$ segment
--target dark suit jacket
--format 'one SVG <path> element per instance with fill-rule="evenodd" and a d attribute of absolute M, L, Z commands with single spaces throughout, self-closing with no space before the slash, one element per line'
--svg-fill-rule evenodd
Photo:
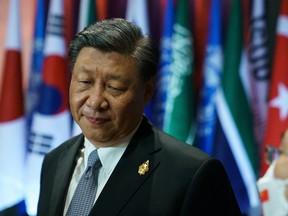
<path fill-rule="evenodd" d="M 140 126 L 114 170 L 91 211 L 90 215 L 105 216 L 151 216 L 158 215 L 168 216 L 213 215 L 232 216 L 241 215 L 239 208 L 229 181 L 223 167 L 219 161 L 211 157 L 194 147 L 181 142 L 155 128 L 144 118 Z M 83 145 L 84 138 L 82 134 L 67 141 L 45 156 L 42 168 L 40 196 L 38 206 L 38 216 L 54 216 L 63 215 L 63 211 L 65 203 L 65 199 L 71 177 L 76 164 L 76 160 L 78 151 Z M 149 170 L 143 175 L 138 175 L 138 167 L 149 159 Z"/>

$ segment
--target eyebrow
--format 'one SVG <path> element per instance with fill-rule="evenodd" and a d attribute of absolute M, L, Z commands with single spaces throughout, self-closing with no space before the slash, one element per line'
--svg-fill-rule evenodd
<path fill-rule="evenodd" d="M 129 80 L 125 78 L 122 76 L 115 74 L 108 74 L 107 76 L 108 80 L 119 80 L 125 84 L 129 84 Z"/>
<path fill-rule="evenodd" d="M 118 74 L 112 73 L 108 73 L 106 76 L 107 79 L 110 80 L 120 81 L 124 83 L 125 84 L 129 84 L 130 82 L 130 80 L 126 78 L 125 77 Z M 88 68 L 84 65 L 82 65 L 80 69 L 81 69 L 82 72 L 89 75 L 95 72 L 93 72 L 93 71 Z"/>
<path fill-rule="evenodd" d="M 82 65 L 80 68 L 81 72 L 88 73 L 86 74 L 91 74 L 92 73 L 92 69 L 91 71 L 90 69 L 85 66 L 87 65 Z"/>

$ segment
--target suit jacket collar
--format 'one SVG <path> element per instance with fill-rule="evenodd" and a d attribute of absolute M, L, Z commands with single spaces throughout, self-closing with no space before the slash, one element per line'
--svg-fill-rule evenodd
<path fill-rule="evenodd" d="M 100 216 L 103 215 L 117 215 L 133 195 L 141 186 L 148 179 L 158 166 L 160 162 L 154 157 L 154 153 L 160 149 L 158 134 L 155 129 L 148 121 L 145 116 L 144 117 L 137 131 L 133 137 L 123 155 L 114 170 L 105 186 L 91 211 L 91 215 L 96 214 Z M 66 148 L 62 152 L 59 158 L 54 181 L 54 185 L 51 197 L 50 211 L 48 215 L 59 215 L 63 214 L 66 196 L 70 181 L 77 161 L 77 157 L 79 150 L 83 145 L 84 141 L 84 137 L 83 134 L 70 141 Z M 142 175 L 138 174 L 139 166 L 148 161 L 149 163 L 149 169 Z M 106 203 L 113 203 L 113 208 L 112 208 Z"/>
<path fill-rule="evenodd" d="M 154 153 L 160 149 L 158 138 L 152 126 L 148 122 L 146 118 L 144 118 L 137 131 L 117 165 L 114 170 L 105 186 L 91 211 L 90 215 L 118 215 L 128 202 L 129 200 L 142 185 L 148 179 L 158 166 L 160 162 L 154 158 Z M 138 172 L 140 168 L 138 167 L 148 161 L 149 163 L 147 172 L 144 171 L 143 175 L 139 174 Z M 112 209 L 109 203 L 114 204 Z"/>
<path fill-rule="evenodd" d="M 50 200 L 51 206 L 50 211 L 48 215 L 58 215 L 63 214 L 67 191 L 69 187 L 69 185 L 77 160 L 79 152 L 79 149 L 81 149 L 83 145 L 84 140 L 84 136 L 80 135 L 75 138 L 74 142 L 70 141 L 70 142 L 62 152 L 58 160 L 54 181 L 54 185 L 51 197 L 51 202 Z"/>

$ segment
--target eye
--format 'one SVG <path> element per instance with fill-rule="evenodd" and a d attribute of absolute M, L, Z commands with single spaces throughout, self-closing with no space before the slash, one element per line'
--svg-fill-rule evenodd
<path fill-rule="evenodd" d="M 106 89 L 112 94 L 112 95 L 117 96 L 124 92 L 125 90 L 125 89 L 120 87 L 111 85 L 107 85 Z"/>
<path fill-rule="evenodd" d="M 116 86 L 108 85 L 107 88 L 108 89 L 112 91 L 121 91 L 120 88 L 114 87 Z"/>
<path fill-rule="evenodd" d="M 84 86 L 91 85 L 91 82 L 90 81 L 82 80 L 77 81 L 79 82 L 79 84 Z"/>

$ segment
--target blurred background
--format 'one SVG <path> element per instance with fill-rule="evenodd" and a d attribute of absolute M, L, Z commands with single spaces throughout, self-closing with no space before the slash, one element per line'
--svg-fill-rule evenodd
<path fill-rule="evenodd" d="M 158 43 L 161 54 L 158 71 L 156 92 L 145 110 L 146 116 L 159 128 L 183 141 L 196 146 L 222 161 L 230 179 L 243 215 L 261 215 L 261 198 L 257 189 L 256 181 L 264 174 L 268 166 L 265 159 L 265 150 L 267 146 L 279 147 L 282 133 L 288 126 L 288 0 L 25 0 L 23 0 L 0 0 L 0 216 L 9 215 L 36 215 L 41 166 L 44 155 L 70 137 L 80 132 L 69 114 L 68 91 L 70 73 L 67 56 L 70 39 L 87 25 L 95 21 L 116 17 L 125 18 L 139 25 L 145 35 L 149 35 Z"/>

